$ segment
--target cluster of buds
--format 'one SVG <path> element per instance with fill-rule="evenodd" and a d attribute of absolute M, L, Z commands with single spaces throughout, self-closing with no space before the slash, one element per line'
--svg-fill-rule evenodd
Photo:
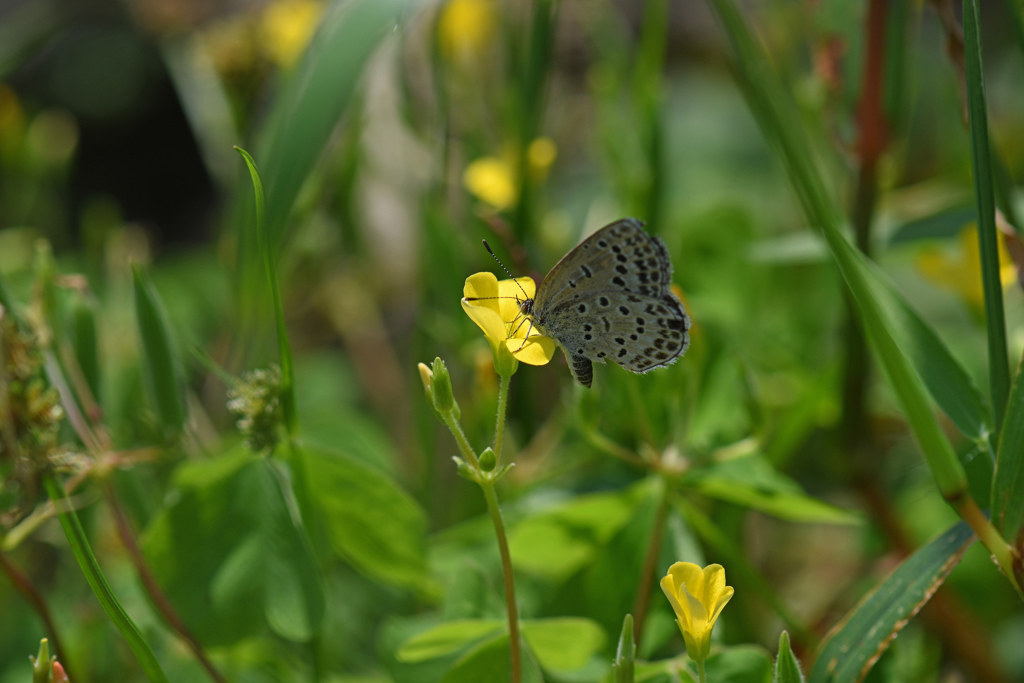
<path fill-rule="evenodd" d="M 281 384 L 281 372 L 278 366 L 272 365 L 265 369 L 256 369 L 243 374 L 240 381 L 228 391 L 228 409 L 238 418 L 236 424 L 245 439 L 245 445 L 257 452 L 271 452 L 278 442 L 278 425 L 282 423 Z"/>
<path fill-rule="evenodd" d="M 34 499 L 40 473 L 56 454 L 61 423 L 65 417 L 58 393 L 45 379 L 42 356 L 36 337 L 20 328 L 0 306 L 0 471 L 6 479 L 2 483 L 5 488 L 21 489 L 18 497 L 28 506 Z M 5 525 L 17 521 L 24 511 L 20 505 L 3 514 Z"/>

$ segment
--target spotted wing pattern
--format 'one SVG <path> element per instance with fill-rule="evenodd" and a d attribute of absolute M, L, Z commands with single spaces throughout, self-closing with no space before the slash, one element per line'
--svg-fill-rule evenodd
<path fill-rule="evenodd" d="M 670 364 L 685 352 L 688 345 L 689 320 L 681 303 L 669 290 L 672 268 L 667 250 L 660 238 L 648 235 L 638 220 L 624 219 L 602 228 L 566 255 L 545 278 L 535 297 L 532 315 L 534 324 L 560 344 L 568 357 L 573 375 L 583 386 L 591 386 L 593 362 L 603 363 L 610 358 L 625 369 L 639 373 Z"/>

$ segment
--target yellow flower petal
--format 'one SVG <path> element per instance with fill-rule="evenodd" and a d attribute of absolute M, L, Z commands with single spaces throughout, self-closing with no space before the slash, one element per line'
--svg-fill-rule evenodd
<path fill-rule="evenodd" d="M 472 162 L 465 170 L 463 176 L 463 184 L 470 193 L 499 210 L 504 210 L 511 207 L 516 203 L 518 196 L 518 190 L 513 171 L 510 165 L 496 157 L 485 157 Z"/>
<path fill-rule="evenodd" d="M 506 340 L 506 345 L 517 360 L 532 365 L 545 365 L 550 361 L 554 354 L 556 348 L 552 339 L 537 333 L 532 335 L 526 340 L 519 338 L 513 338 Z"/>
<path fill-rule="evenodd" d="M 317 26 L 323 11 L 322 3 L 309 0 L 279 0 L 269 4 L 265 10 L 261 26 L 264 46 L 272 60 L 281 66 L 289 66 L 295 62 L 305 49 Z"/>
<path fill-rule="evenodd" d="M 496 349 L 498 344 L 504 341 L 506 337 L 506 327 L 500 315 L 486 305 L 477 305 L 465 298 L 461 302 L 465 313 L 481 328 L 492 347 Z"/>
<path fill-rule="evenodd" d="M 683 635 L 689 657 L 698 661 L 706 659 L 710 653 L 710 637 L 717 618 L 734 593 L 733 588 L 726 586 L 724 568 L 720 565 L 714 564 L 702 569 L 696 564 L 685 562 L 677 562 L 670 567 L 668 573 L 661 581 L 661 586 L 677 616 L 677 622 Z"/>

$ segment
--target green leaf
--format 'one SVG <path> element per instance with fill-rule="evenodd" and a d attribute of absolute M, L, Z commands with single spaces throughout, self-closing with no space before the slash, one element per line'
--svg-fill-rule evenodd
<path fill-rule="evenodd" d="M 967 372 L 951 353 L 932 328 L 919 317 L 876 264 L 861 258 L 865 273 L 864 283 L 876 300 L 884 324 L 899 348 L 913 366 L 936 402 L 963 434 L 985 450 L 990 450 L 990 438 L 993 433 L 992 416 L 984 397 Z"/>
<path fill-rule="evenodd" d="M 509 636 L 505 634 L 480 644 L 454 663 L 440 683 L 511 683 Z M 538 666 L 529 651 L 528 647 L 524 647 L 523 656 L 523 683 L 543 683 L 544 679 Z"/>
<path fill-rule="evenodd" d="M 261 253 L 265 268 L 274 311 L 281 375 L 281 403 L 284 420 L 289 436 L 294 438 L 298 429 L 294 388 L 294 365 L 285 323 L 282 299 L 274 255 L 274 250 L 267 236 L 264 223 L 265 201 L 264 189 L 260 173 L 251 155 L 246 151 L 236 146 L 235 148 L 243 158 L 249 170 L 254 188 L 256 220 L 255 229 L 258 249 Z"/>
<path fill-rule="evenodd" d="M 328 11 L 299 64 L 291 74 L 275 101 L 259 150 L 267 193 L 266 229 L 269 242 L 274 249 L 280 245 L 286 221 L 299 191 L 325 149 L 329 138 L 353 98 L 368 60 L 381 40 L 393 32 L 402 12 L 415 3 L 411 0 L 355 0 L 351 2 L 336 3 Z"/>
<path fill-rule="evenodd" d="M 1005 419 L 999 441 L 998 455 L 993 479 L 991 499 L 993 521 L 1005 540 L 1019 549 L 1022 545 L 1019 538 L 1024 524 L 1024 363 L 1018 369 L 1012 388 Z"/>
<path fill-rule="evenodd" d="M 713 463 L 709 466 L 688 473 L 683 480 L 686 486 L 707 496 L 716 498 L 761 511 L 789 521 L 841 524 L 859 524 L 863 521 L 858 515 L 832 506 L 814 499 L 803 493 L 797 483 L 776 470 L 763 458 L 752 455 Z"/>
<path fill-rule="evenodd" d="M 521 521 L 512 529 L 509 538 L 510 551 L 516 568 L 535 574 L 558 584 L 592 562 L 612 536 L 626 524 L 636 507 L 635 491 L 625 492 L 590 494 L 577 497 Z"/>
<path fill-rule="evenodd" d="M 964 523 L 960 522 L 906 559 L 896 570 L 856 606 L 830 635 L 818 653 L 809 677 L 810 683 L 843 683 L 861 680 L 896 636 L 929 599 L 960 560 L 974 539 L 973 531 Z"/>
<path fill-rule="evenodd" d="M 604 647 L 606 640 L 604 632 L 597 623 L 588 619 L 567 617 L 536 620 L 522 620 L 521 625 L 522 633 L 539 663 L 545 670 L 557 672 L 573 671 L 582 668 Z"/>
<path fill-rule="evenodd" d="M 631 614 L 626 614 L 616 651 L 616 656 L 612 666 L 613 683 L 634 683 L 634 663 L 636 652 L 636 647 L 633 634 L 634 628 L 633 618 Z"/>
<path fill-rule="evenodd" d="M 387 583 L 414 589 L 425 595 L 434 594 L 437 589 L 429 573 L 426 560 L 427 519 L 423 511 L 414 500 L 391 480 L 376 470 L 342 453 L 336 452 L 305 442 L 299 448 L 308 480 L 307 486 L 313 505 L 317 510 L 333 550 L 371 578 Z"/>
<path fill-rule="evenodd" d="M 234 643 L 267 627 L 286 640 L 309 641 L 321 624 L 324 613 L 324 596 L 320 576 L 305 533 L 292 513 L 279 463 L 254 457 L 247 451 L 239 449 L 211 461 L 185 464 L 175 474 L 176 495 L 155 515 L 142 537 L 142 547 L 156 578 L 180 616 L 204 645 L 214 646 Z"/>
<path fill-rule="evenodd" d="M 138 264 L 133 264 L 136 317 L 143 345 L 144 373 L 156 404 L 157 412 L 164 428 L 170 437 L 180 433 L 186 418 L 185 404 L 182 385 L 182 377 L 164 306 L 150 279 Z"/>
<path fill-rule="evenodd" d="M 990 158 L 990 143 L 988 134 L 987 113 L 979 25 L 979 6 L 977 0 L 965 0 L 962 5 L 964 40 L 964 59 L 968 117 L 970 133 L 972 170 L 978 216 L 978 234 L 981 258 L 986 324 L 988 341 L 990 385 L 997 429 L 1001 427 L 1009 395 L 1010 373 L 998 251 L 998 235 L 995 217 L 995 196 Z"/>
<path fill-rule="evenodd" d="M 966 225 L 976 220 L 977 210 L 974 204 L 961 205 L 945 208 L 933 214 L 910 221 L 894 229 L 889 240 L 889 245 L 894 245 L 922 240 L 951 238 L 957 236 Z"/>
<path fill-rule="evenodd" d="M 692 661 L 687 656 L 680 656 L 669 660 L 661 660 L 653 662 L 637 662 L 635 668 L 635 683 L 697 683 L 697 676 L 695 672 L 690 670 L 694 668 Z"/>
<path fill-rule="evenodd" d="M 804 683 L 804 678 L 799 661 L 791 649 L 789 635 L 785 630 L 780 634 L 779 645 L 779 650 L 774 669 L 773 683 Z"/>
<path fill-rule="evenodd" d="M 399 661 L 412 663 L 441 657 L 455 652 L 481 639 L 507 628 L 505 622 L 498 620 L 462 620 L 458 621 L 446 622 L 418 634 L 407 641 L 399 648 L 396 657 Z"/>

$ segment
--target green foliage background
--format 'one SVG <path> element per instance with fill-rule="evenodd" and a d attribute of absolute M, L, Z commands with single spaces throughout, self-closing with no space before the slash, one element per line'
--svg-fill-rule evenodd
<path fill-rule="evenodd" d="M 666 241 L 693 326 L 690 352 L 672 367 L 640 376 L 600 365 L 591 391 L 573 385 L 560 353 L 547 367 L 521 366 L 512 380 L 504 453 L 517 464 L 499 483 L 525 643 L 524 680 L 569 682 L 697 680 L 658 580 L 673 562 L 721 563 L 736 594 L 716 627 L 710 681 L 761 681 L 798 679 L 797 658 L 812 681 L 858 680 L 886 637 L 903 628 L 867 676 L 871 681 L 1010 681 L 1024 679 L 1024 610 L 1017 592 L 988 557 L 995 546 L 1020 558 L 1024 459 L 1024 308 L 1011 257 L 1024 260 L 1016 178 L 1024 171 L 1024 33 L 1018 5 L 990 2 L 959 45 L 960 13 L 943 3 L 828 1 L 816 3 L 687 2 L 346 0 L 319 6 L 315 35 L 290 64 L 262 54 L 257 11 L 177 27 L 135 15 L 134 30 L 158 47 L 216 188 L 220 210 L 203 243 L 185 247 L 123 218 L 116 203 L 99 195 L 71 202 L 77 111 L 48 109 L 0 89 L 0 299 L 7 317 L 47 337 L 48 379 L 68 378 L 59 473 L 106 580 L 169 680 L 298 681 L 361 683 L 509 681 L 507 624 L 498 545 L 479 488 L 456 475 L 454 442 L 423 395 L 417 363 L 446 360 L 468 440 L 478 452 L 493 441 L 498 388 L 489 346 L 459 306 L 465 277 L 497 267 L 479 243 L 486 238 L 513 272 L 537 279 L 584 236 L 621 216 L 635 216 Z M 155 678 L 130 638 L 101 608 L 45 499 L 60 493 L 41 465 L 36 489 L 4 450 L 2 510 L 29 509 L 0 518 L 0 683 L 28 680 L 40 637 L 48 637 L 75 682 Z M 284 378 L 275 448 L 253 453 L 226 404 L 243 373 L 277 363 Z M 14 78 L 48 36 L 75 30 L 72 19 L 39 30 L 27 10 L 3 20 L 14 40 L 0 62 L 0 78 Z M 494 208 L 462 181 L 466 167 L 485 156 L 504 162 L 518 194 L 514 206 Z M 997 282 L 993 201 L 1010 235 L 1000 302 L 980 281 Z M 481 8 L 456 34 L 469 59 L 453 54 L 445 23 L 460 4 Z M 527 149 L 540 136 L 554 140 L 559 154 L 550 169 L 530 169 Z M 991 513 L 995 536 L 966 548 L 980 526 L 964 512 L 967 499 Z M 256 211 L 251 177 L 232 145 L 251 151 L 267 194 Z M 639 629 L 635 666 L 623 663 L 627 613 Z M 17 588 L 21 576 L 49 606 L 50 625 Z M 299 3 L 273 3 L 299 17 Z"/>

